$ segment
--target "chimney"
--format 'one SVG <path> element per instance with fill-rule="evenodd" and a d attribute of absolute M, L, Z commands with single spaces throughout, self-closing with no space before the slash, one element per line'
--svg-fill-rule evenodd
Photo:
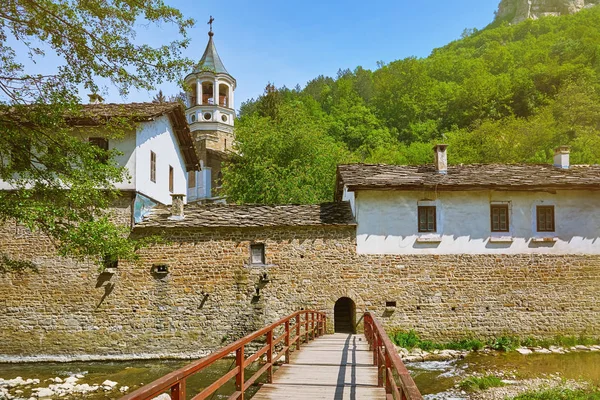
<path fill-rule="evenodd" d="M 570 146 L 558 146 L 554 151 L 554 167 L 564 169 L 569 169 L 570 163 Z"/>
<path fill-rule="evenodd" d="M 98 94 L 96 93 L 91 93 L 93 94 L 88 94 L 89 100 L 89 104 L 100 104 L 104 102 L 104 98 Z"/>
<path fill-rule="evenodd" d="M 184 219 L 184 194 L 171 194 L 172 199 L 171 212 L 170 220 L 180 220 Z"/>
<path fill-rule="evenodd" d="M 448 146 L 447 144 L 439 144 L 435 146 L 434 145 L 433 149 L 435 153 L 435 163 L 436 171 L 441 174 L 447 174 L 447 152 L 446 150 Z"/>

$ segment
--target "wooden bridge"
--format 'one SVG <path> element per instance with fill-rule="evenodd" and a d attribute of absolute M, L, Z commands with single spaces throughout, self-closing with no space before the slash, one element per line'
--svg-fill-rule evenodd
<path fill-rule="evenodd" d="M 243 400 L 251 397 L 246 393 L 258 384 L 260 388 L 251 398 L 255 400 L 304 399 L 358 400 L 362 399 L 377 400 L 381 399 L 420 400 L 422 396 L 401 360 L 389 338 L 377 319 L 369 312 L 364 315 L 365 335 L 339 333 L 326 335 L 327 327 L 326 314 L 314 311 L 299 311 L 237 341 L 202 359 L 194 362 L 155 381 L 125 396 L 121 400 L 148 400 L 168 392 L 172 400 L 195 400 L 210 399 L 226 383 L 235 379 L 235 392 L 227 397 L 231 400 Z M 235 362 L 230 370 L 198 393 L 187 393 L 186 380 L 218 361 L 228 357 L 235 353 Z M 245 372 L 253 363 L 259 363 L 260 367 L 250 378 L 246 379 Z M 249 348 L 259 349 L 250 355 L 246 355 Z"/>

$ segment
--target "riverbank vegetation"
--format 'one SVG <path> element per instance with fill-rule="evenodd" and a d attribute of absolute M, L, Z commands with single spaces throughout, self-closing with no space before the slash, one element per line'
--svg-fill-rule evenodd
<path fill-rule="evenodd" d="M 515 397 L 514 400 L 600 400 L 600 390 L 596 388 L 594 389 L 581 389 L 577 390 L 558 388 L 553 389 L 549 389 L 524 393 Z"/>
<path fill-rule="evenodd" d="M 600 344 L 600 339 L 596 338 L 581 336 L 555 336 L 554 338 L 542 339 L 537 339 L 532 337 L 522 338 L 514 336 L 503 336 L 496 338 L 488 339 L 484 339 L 469 337 L 463 339 L 444 342 L 437 342 L 421 339 L 413 329 L 409 331 L 398 331 L 390 333 L 390 337 L 394 344 L 400 347 L 410 350 L 416 348 L 426 351 L 439 350 L 454 350 L 477 351 L 487 347 L 494 350 L 506 352 L 515 350 L 520 347 L 537 347 L 548 348 L 552 346 L 568 347 L 579 346 L 588 346 Z"/>
<path fill-rule="evenodd" d="M 572 15 L 528 20 L 518 24 L 495 23 L 480 31 L 466 31 L 462 38 L 432 52 L 428 58 L 409 58 L 381 64 L 373 71 L 358 67 L 353 70 L 340 70 L 336 77 L 319 76 L 300 87 L 290 89 L 269 84 L 263 95 L 242 105 L 236 127 L 238 151 L 225 170 L 223 189 L 231 202 L 283 202 L 287 203 L 332 201 L 336 164 L 347 162 L 402 164 L 423 164 L 432 162 L 431 145 L 437 142 L 449 143 L 449 163 L 551 163 L 555 146 L 572 145 L 571 163 L 600 163 L 600 77 L 600 6 Z"/>
<path fill-rule="evenodd" d="M 463 380 L 459 383 L 459 389 L 469 392 L 484 390 L 494 387 L 500 387 L 505 385 L 502 380 L 502 379 L 494 375 L 486 375 L 481 377 L 477 376 L 472 376 L 467 378 Z"/>

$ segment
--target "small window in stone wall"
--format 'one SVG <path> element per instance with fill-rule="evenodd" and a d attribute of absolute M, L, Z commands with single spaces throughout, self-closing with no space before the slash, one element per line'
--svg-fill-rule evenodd
<path fill-rule="evenodd" d="M 256 244 L 252 244 L 250 247 L 251 259 L 251 264 L 265 264 L 265 248 L 264 244 L 260 243 Z"/>

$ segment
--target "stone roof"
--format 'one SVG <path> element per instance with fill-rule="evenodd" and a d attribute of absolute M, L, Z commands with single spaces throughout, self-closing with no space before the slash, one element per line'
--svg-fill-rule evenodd
<path fill-rule="evenodd" d="M 194 73 L 199 73 L 205 71 L 216 73 L 220 73 L 229 74 L 223 64 L 219 56 L 213 41 L 213 36 L 209 34 L 209 40 L 203 55 L 193 72 Z"/>
<path fill-rule="evenodd" d="M 177 102 L 169 102 L 165 103 L 111 103 L 89 104 L 82 105 L 82 112 L 81 116 L 67 117 L 72 125 L 102 125 L 107 118 L 131 118 L 137 121 L 148 121 L 165 114 L 176 111 L 179 107 L 183 111 L 183 106 Z"/>
<path fill-rule="evenodd" d="M 163 115 L 167 115 L 172 125 L 188 171 L 198 168 L 200 162 L 194 146 L 192 136 L 186 119 L 184 106 L 178 102 L 169 102 L 165 103 L 122 103 L 124 104 L 112 103 L 88 104 L 82 105 L 81 115 L 67 117 L 68 122 L 74 126 L 100 126 L 104 124 L 111 118 L 125 118 L 138 122 L 146 122 L 151 121 Z"/>
<path fill-rule="evenodd" d="M 600 190 L 600 165 L 578 166 L 572 166 L 568 169 L 561 169 L 546 164 L 542 165 L 524 164 L 476 164 L 449 166 L 446 174 L 439 174 L 433 165 L 415 166 L 351 164 L 338 166 L 336 196 L 340 198 L 344 185 L 350 190 L 364 189 L 377 190 L 393 189 L 398 190 L 417 190 L 427 188 L 438 190 L 475 190 L 485 188 L 503 190 L 517 189 L 521 190 L 558 189 L 576 188 L 583 189 Z"/>
<path fill-rule="evenodd" d="M 267 227 L 305 226 L 338 226 L 343 225 L 352 226 L 356 224 L 348 201 L 313 205 L 243 205 L 221 204 L 207 204 L 203 205 L 193 204 L 186 205 L 184 211 L 185 218 L 178 220 L 168 219 L 171 215 L 170 207 L 164 206 L 157 207 L 134 228 L 186 228 Z"/>

